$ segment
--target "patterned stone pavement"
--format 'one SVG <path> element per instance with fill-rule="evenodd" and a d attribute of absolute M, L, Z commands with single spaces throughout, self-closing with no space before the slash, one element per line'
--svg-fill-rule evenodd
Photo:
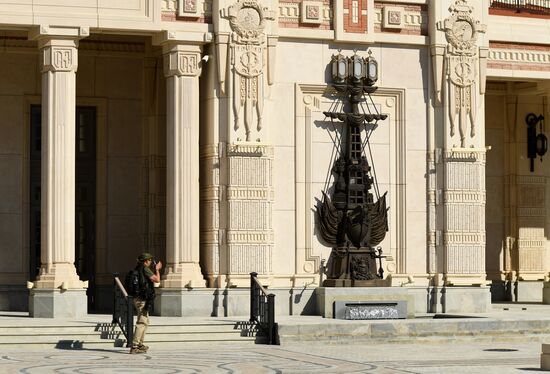
<path fill-rule="evenodd" d="M 465 373 L 480 374 L 497 373 L 501 374 L 538 372 L 541 342 L 523 343 L 470 343 L 390 344 L 376 345 L 347 343 L 333 344 L 316 342 L 312 343 L 294 343 L 281 346 L 249 345 L 234 343 L 229 345 L 194 343 L 172 348 L 165 346 L 151 348 L 147 354 L 130 355 L 126 348 L 65 350 L 55 349 L 13 349 L 0 353 L 0 373 L 59 373 L 63 374 L 74 373 L 84 374 L 107 373 L 157 373 L 161 374 L 178 373 L 188 374 L 201 373 L 215 374 L 246 373 L 260 374 L 277 373 L 300 374 L 325 373 L 336 374 L 340 373 L 419 374 L 444 374 Z"/>

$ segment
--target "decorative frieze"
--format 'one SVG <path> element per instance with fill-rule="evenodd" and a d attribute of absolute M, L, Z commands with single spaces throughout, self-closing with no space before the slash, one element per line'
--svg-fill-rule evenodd
<path fill-rule="evenodd" d="M 480 233 L 474 233 L 468 234 L 458 233 L 446 232 L 443 236 L 443 244 L 463 244 L 478 245 L 486 240 L 486 236 L 484 232 Z"/>
<path fill-rule="evenodd" d="M 332 17 L 332 11 L 330 2 L 325 1 L 296 1 L 286 0 L 279 2 L 278 13 L 278 23 L 280 27 L 285 28 L 315 27 L 319 29 L 331 29 Z"/>
<path fill-rule="evenodd" d="M 177 21 L 207 23 L 211 23 L 212 13 L 212 0 L 162 0 L 161 6 L 162 18 L 163 21 Z"/>
<path fill-rule="evenodd" d="M 532 71 L 550 71 L 550 46 L 513 43 L 495 42 L 491 42 L 490 47 L 488 61 L 488 67 L 496 69 L 514 69 Z"/>
<path fill-rule="evenodd" d="M 227 187 L 227 199 L 234 199 L 259 200 L 273 200 L 273 191 L 264 189 L 253 188 L 239 187 Z"/>
<path fill-rule="evenodd" d="M 446 190 L 443 195 L 443 202 L 446 203 L 460 202 L 463 203 L 484 203 L 486 200 L 486 193 L 483 191 L 469 191 L 465 190 L 457 191 L 452 191 Z"/>
<path fill-rule="evenodd" d="M 374 32 L 389 32 L 393 34 L 397 33 L 409 35 L 428 35 L 428 21 L 429 17 L 427 7 L 423 5 L 409 4 L 399 4 L 399 6 L 391 5 L 384 3 L 375 2 L 374 19 Z"/>

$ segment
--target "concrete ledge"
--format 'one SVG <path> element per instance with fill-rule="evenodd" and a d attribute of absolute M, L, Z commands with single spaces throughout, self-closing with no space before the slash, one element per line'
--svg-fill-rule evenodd
<path fill-rule="evenodd" d="M 302 323 L 281 318 L 278 322 L 278 330 L 281 343 L 303 341 L 322 341 L 347 342 L 362 341 L 386 343 L 420 341 L 420 339 L 431 341 L 446 340 L 453 341 L 457 339 L 499 341 L 509 341 L 516 339 L 531 341 L 544 338 L 548 339 L 550 332 L 549 319 L 516 320 L 512 319 L 474 318 L 432 318 L 389 320 L 355 320 L 321 319 L 317 321 L 306 320 Z"/>
<path fill-rule="evenodd" d="M 75 318 L 87 315 L 87 302 L 86 289 L 71 289 L 67 290 L 53 289 L 31 289 L 29 296 L 29 316 L 37 318 Z"/>

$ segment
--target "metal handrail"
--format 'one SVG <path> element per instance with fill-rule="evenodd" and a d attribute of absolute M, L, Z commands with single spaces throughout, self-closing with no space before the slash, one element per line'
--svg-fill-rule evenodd
<path fill-rule="evenodd" d="M 114 283 L 113 292 L 114 302 L 112 323 L 118 325 L 122 331 L 126 339 L 126 347 L 131 347 L 133 339 L 133 330 L 134 316 L 133 297 L 128 294 L 118 277 L 118 273 L 114 273 Z"/>
<path fill-rule="evenodd" d="M 527 12 L 537 14 L 550 15 L 550 0 L 490 0 L 490 8 L 497 9 L 507 9 L 514 10 L 517 12 Z"/>
<path fill-rule="evenodd" d="M 267 336 L 269 345 L 279 345 L 278 329 L 278 325 L 275 321 L 275 295 L 271 293 L 269 295 L 266 289 L 260 284 L 257 278 L 257 273 L 254 272 L 250 273 L 251 278 L 250 289 L 250 322 L 258 325 L 259 330 Z"/>

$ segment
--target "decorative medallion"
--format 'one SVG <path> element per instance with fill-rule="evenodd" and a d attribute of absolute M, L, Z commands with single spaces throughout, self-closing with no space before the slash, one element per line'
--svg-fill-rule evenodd
<path fill-rule="evenodd" d="M 264 64 L 263 59 L 263 51 L 261 46 L 251 45 L 240 45 L 235 47 L 236 52 L 239 57 L 237 61 L 235 61 L 235 68 L 238 74 L 245 77 L 250 78 L 255 77 L 261 74 L 263 69 Z"/>
<path fill-rule="evenodd" d="M 258 1 L 254 0 L 239 0 L 229 8 L 229 20 L 232 30 L 238 34 L 241 38 L 249 40 L 259 38 L 266 26 L 266 16 L 265 12 L 268 8 L 262 8 Z"/>

